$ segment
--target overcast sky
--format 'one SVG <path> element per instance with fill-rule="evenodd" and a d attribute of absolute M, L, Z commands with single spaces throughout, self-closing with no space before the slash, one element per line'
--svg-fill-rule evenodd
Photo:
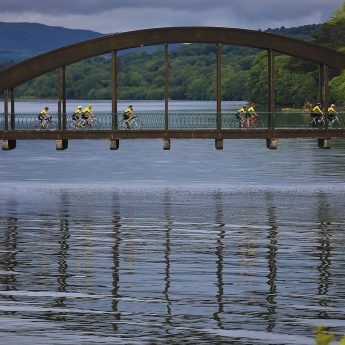
<path fill-rule="evenodd" d="M 0 0 L 0 21 L 7 22 L 33 22 L 69 28 L 91 30 L 103 33 L 114 33 L 147 28 L 177 26 L 216 26 L 251 29 L 255 30 L 259 29 L 276 28 L 283 26 L 290 27 L 321 23 L 329 19 L 335 11 L 339 10 L 344 1 L 340 0 L 57 0 Z"/>

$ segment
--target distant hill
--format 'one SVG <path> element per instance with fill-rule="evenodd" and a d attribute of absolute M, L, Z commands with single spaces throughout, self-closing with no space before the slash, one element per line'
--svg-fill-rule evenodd
<path fill-rule="evenodd" d="M 306 25 L 295 27 L 287 28 L 283 26 L 279 28 L 274 29 L 268 28 L 265 32 L 282 35 L 282 36 L 286 36 L 298 39 L 306 40 L 307 41 L 311 41 L 315 32 L 320 28 L 321 24 L 309 24 L 311 25 Z"/>
<path fill-rule="evenodd" d="M 74 43 L 102 36 L 104 34 L 88 30 L 70 29 L 62 27 L 45 25 L 36 23 L 14 23 L 0 22 L 0 65 L 8 62 L 15 63 L 45 52 Z M 311 40 L 313 33 L 318 29 L 319 25 L 314 24 L 291 28 L 287 28 L 283 27 L 275 29 L 270 28 L 264 31 L 287 36 L 307 40 Z M 149 53 L 155 50 L 157 47 L 143 47 L 142 49 Z M 174 49 L 179 46 L 178 44 L 170 45 L 170 49 Z M 126 53 L 137 50 L 136 48 L 126 51 Z"/>
<path fill-rule="evenodd" d="M 51 26 L 35 23 L 14 23 L 0 22 L 0 62 L 11 61 L 17 62 L 54 49 L 81 41 L 90 39 L 102 36 L 104 34 L 88 30 L 68 29 L 63 27 Z"/>

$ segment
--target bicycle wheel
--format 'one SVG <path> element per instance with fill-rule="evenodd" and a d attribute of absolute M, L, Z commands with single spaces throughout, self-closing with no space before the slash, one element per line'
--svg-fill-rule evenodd
<path fill-rule="evenodd" d="M 97 120 L 95 120 L 91 122 L 89 128 L 90 129 L 100 129 L 101 127 L 101 123 Z"/>
<path fill-rule="evenodd" d="M 126 129 L 131 129 L 129 128 L 128 128 L 127 124 L 125 120 L 122 120 L 121 125 L 120 123 L 119 129 L 123 130 Z"/>
<path fill-rule="evenodd" d="M 49 121 L 45 124 L 45 128 L 49 130 L 56 130 L 57 126 L 57 125 L 56 121 L 52 120 L 50 121 Z"/>
<path fill-rule="evenodd" d="M 37 130 L 41 129 L 41 124 L 39 120 L 34 120 L 31 125 L 33 129 Z"/>
<path fill-rule="evenodd" d="M 143 125 L 140 119 L 136 118 L 135 118 L 130 125 L 131 128 L 137 130 L 141 130 L 143 126 Z"/>
<path fill-rule="evenodd" d="M 264 128 L 264 121 L 261 119 L 257 120 L 251 127 L 252 128 Z"/>
<path fill-rule="evenodd" d="M 243 128 L 241 127 L 240 128 L 239 122 L 238 120 L 232 120 L 231 122 L 230 120 L 229 127 L 229 128 L 233 128 L 234 129 Z"/>

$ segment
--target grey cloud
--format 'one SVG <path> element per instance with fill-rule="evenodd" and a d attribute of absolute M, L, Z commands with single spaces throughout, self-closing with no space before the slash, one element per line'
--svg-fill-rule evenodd
<path fill-rule="evenodd" d="M 214 8 L 223 8 L 226 12 L 230 10 L 240 16 L 249 16 L 251 19 L 258 15 L 262 18 L 269 18 L 273 16 L 280 18 L 291 16 L 302 16 L 309 12 L 318 10 L 323 12 L 328 16 L 330 8 L 340 8 L 343 1 L 339 0 L 256 0 L 176 0 L 172 1 L 156 0 L 61 0 L 57 1 L 43 0 L 0 0 L 0 12 L 30 12 L 44 14 L 78 14 L 91 15 L 112 10 L 131 9 L 134 11 L 139 11 L 144 8 L 161 9 L 199 12 L 208 11 Z"/>

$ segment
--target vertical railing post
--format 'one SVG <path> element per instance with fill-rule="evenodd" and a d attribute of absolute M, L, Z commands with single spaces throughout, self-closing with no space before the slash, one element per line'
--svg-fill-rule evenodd
<path fill-rule="evenodd" d="M 112 104 L 112 108 L 111 127 L 113 132 L 115 132 L 118 128 L 118 115 L 117 117 L 118 109 L 118 103 L 117 82 L 117 51 L 113 49 L 112 54 L 112 87 L 111 92 Z M 114 133 L 112 137 L 110 140 L 110 150 L 117 150 L 119 147 L 119 139 L 114 137 Z"/>
<path fill-rule="evenodd" d="M 218 136 L 215 140 L 215 145 L 216 149 L 221 150 L 223 149 L 223 140 L 221 137 L 222 120 L 221 97 L 222 97 L 221 92 L 221 44 L 217 41 L 216 48 L 216 99 L 217 107 L 216 122 L 218 134 Z"/>
<path fill-rule="evenodd" d="M 169 127 L 169 100 L 168 102 L 169 96 L 169 69 L 168 50 L 168 43 L 164 43 L 164 90 L 165 110 L 165 118 L 164 122 L 165 126 L 165 130 L 167 131 Z"/>
<path fill-rule="evenodd" d="M 217 130 L 221 130 L 222 123 L 221 110 L 222 112 L 221 105 L 221 46 L 219 42 L 218 42 L 216 46 L 216 92 L 217 112 Z"/>
<path fill-rule="evenodd" d="M 117 115 L 118 111 L 117 88 L 117 51 L 113 51 L 112 54 L 112 130 L 114 131 L 118 129 L 118 119 Z"/>
<path fill-rule="evenodd" d="M 65 130 L 66 128 L 67 123 L 66 112 L 66 92 L 65 71 L 65 66 L 60 66 L 58 69 L 58 81 L 57 85 L 58 101 L 58 129 L 61 130 Z"/>
<path fill-rule="evenodd" d="M 269 113 L 268 120 L 268 128 L 272 129 L 275 125 L 274 123 L 275 101 L 275 52 L 269 48 L 268 53 L 268 82 L 267 103 L 267 109 Z"/>
<path fill-rule="evenodd" d="M 168 138 L 168 134 L 167 132 L 169 128 L 169 65 L 168 48 L 168 44 L 166 41 L 164 44 L 164 90 L 165 110 L 164 123 L 165 135 L 164 139 L 163 148 L 165 150 L 170 150 L 170 138 Z"/>
<path fill-rule="evenodd" d="M 10 124 L 11 130 L 14 130 L 15 128 L 15 111 L 14 94 L 14 90 L 12 87 L 10 90 L 10 100 L 11 110 L 10 108 L 11 113 L 11 117 Z"/>
<path fill-rule="evenodd" d="M 7 131 L 9 127 L 8 114 L 8 89 L 4 89 L 4 130 L 6 130 Z"/>
<path fill-rule="evenodd" d="M 67 125 L 66 106 L 66 94 L 65 71 L 65 66 L 60 66 L 57 71 L 57 84 L 58 106 L 58 130 L 66 130 Z M 56 139 L 56 149 L 59 150 L 64 150 L 68 148 L 68 139 L 64 138 L 60 139 Z"/>
<path fill-rule="evenodd" d="M 320 102 L 322 102 L 324 114 L 325 118 L 324 117 L 325 123 L 325 127 L 327 130 L 328 126 L 328 120 L 327 111 L 329 104 L 329 85 L 328 87 L 329 79 L 329 69 L 328 65 L 324 64 L 321 64 L 320 67 L 319 89 L 320 96 Z"/>
<path fill-rule="evenodd" d="M 58 107 L 58 118 L 57 125 L 58 130 L 61 130 L 62 126 L 62 86 L 62 81 L 61 68 L 58 68 L 57 71 L 57 89 Z"/>

